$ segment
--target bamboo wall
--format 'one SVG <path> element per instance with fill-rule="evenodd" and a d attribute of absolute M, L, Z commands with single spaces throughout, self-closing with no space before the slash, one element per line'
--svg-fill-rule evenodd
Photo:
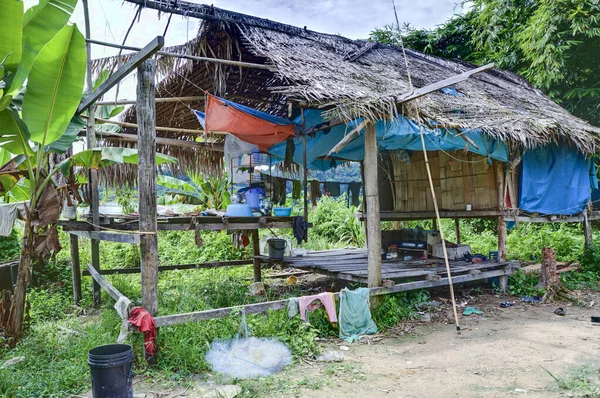
<path fill-rule="evenodd" d="M 498 200 L 496 178 L 493 165 L 488 164 L 487 158 L 471 153 L 464 154 L 461 150 L 447 153 L 436 151 L 428 152 L 430 165 L 437 199 L 440 210 L 465 210 L 467 204 L 471 204 L 473 210 L 498 209 Z M 422 152 L 414 152 L 410 158 L 410 163 L 402 162 L 393 152 L 384 162 L 383 168 L 388 171 L 387 180 L 391 182 L 391 201 L 394 211 L 407 212 L 433 211 L 434 207 L 430 191 L 424 157 Z"/>

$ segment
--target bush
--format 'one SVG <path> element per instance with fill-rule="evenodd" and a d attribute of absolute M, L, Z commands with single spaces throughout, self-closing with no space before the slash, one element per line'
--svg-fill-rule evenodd
<path fill-rule="evenodd" d="M 5 237 L 0 235 L 0 262 L 3 261 L 12 260 L 18 258 L 20 253 L 21 247 L 21 239 L 20 235 L 14 227 L 10 235 Z"/>

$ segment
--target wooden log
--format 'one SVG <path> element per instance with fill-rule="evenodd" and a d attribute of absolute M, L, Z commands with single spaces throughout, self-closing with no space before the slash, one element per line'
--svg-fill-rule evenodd
<path fill-rule="evenodd" d="M 184 133 L 198 135 L 202 135 L 207 133 L 204 130 L 198 129 L 190 129 L 170 127 L 160 127 L 160 126 L 155 129 L 158 131 L 171 132 L 180 133 Z M 105 119 L 101 118 L 95 118 L 96 121 L 104 123 L 112 124 L 124 127 L 138 129 L 139 125 L 135 123 L 124 122 L 116 120 Z M 208 134 L 224 135 L 227 133 L 219 132 L 214 132 L 212 131 Z M 82 116 L 84 118 L 88 117 Z"/>
<path fill-rule="evenodd" d="M 368 268 L 368 287 L 375 287 L 381 286 L 382 282 L 381 271 L 381 252 L 382 248 L 381 237 L 380 210 L 378 183 L 378 155 L 375 123 L 371 122 L 365 126 L 365 135 L 364 176 L 364 184 L 367 207 L 367 232 Z"/>
<path fill-rule="evenodd" d="M 132 233 L 117 233 L 113 232 L 93 231 L 71 231 L 71 235 L 77 235 L 75 236 L 91 239 L 102 241 L 108 241 L 120 243 L 139 244 L 140 242 L 140 235 Z"/>
<path fill-rule="evenodd" d="M 157 137 L 155 144 L 189 148 L 209 150 L 217 152 L 224 152 L 224 145 L 220 143 L 200 142 L 181 140 L 161 137 Z M 98 136 L 107 137 L 113 140 L 128 142 L 137 142 L 138 139 L 137 135 L 109 132 L 97 132 Z"/>
<path fill-rule="evenodd" d="M 77 110 L 77 114 L 80 114 L 91 106 L 101 97 L 112 88 L 120 82 L 130 73 L 155 54 L 164 44 L 164 38 L 161 36 L 157 36 L 147 45 L 143 48 L 139 49 L 139 52 L 121 66 L 103 83 L 94 91 L 88 89 L 89 95 L 84 99 L 83 99 Z M 88 49 L 88 57 L 91 57 L 91 45 L 90 37 L 87 37 L 86 45 Z M 88 58 L 88 69 L 91 69 L 91 58 Z M 89 115 L 93 115 L 96 113 L 90 111 Z M 91 80 L 91 75 L 87 78 Z"/>
<path fill-rule="evenodd" d="M 81 300 L 82 295 L 81 284 L 81 274 L 80 263 L 79 250 L 78 237 L 74 234 L 70 234 L 70 250 L 72 270 L 72 275 L 73 295 L 74 305 L 78 306 Z"/>
<path fill-rule="evenodd" d="M 155 127 L 156 115 L 154 98 L 155 90 L 155 80 L 156 60 L 146 60 L 138 67 L 137 104 L 137 121 L 139 126 L 138 137 L 138 152 L 139 156 L 138 173 L 139 219 L 139 229 L 142 234 L 140 238 L 141 261 L 142 305 L 154 316 L 158 309 L 157 287 L 158 281 L 157 223 L 156 184 L 156 167 L 155 163 L 156 143 L 156 132 Z"/>
<path fill-rule="evenodd" d="M 156 98 L 155 101 L 157 103 L 182 102 L 187 102 L 204 101 L 205 97 L 203 96 L 188 96 L 184 97 L 172 97 Z M 137 102 L 137 100 L 130 100 L 124 99 L 126 100 L 101 101 L 96 102 L 96 105 L 110 105 L 114 106 L 127 105 L 135 105 Z"/>
<path fill-rule="evenodd" d="M 258 229 L 253 229 L 251 235 L 253 250 L 253 270 L 254 282 L 260 282 L 262 278 L 261 277 L 261 259 L 257 256 L 260 256 L 260 241 Z"/>

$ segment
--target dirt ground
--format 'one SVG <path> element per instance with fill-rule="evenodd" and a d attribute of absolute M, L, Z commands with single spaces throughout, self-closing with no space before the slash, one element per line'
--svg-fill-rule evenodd
<path fill-rule="evenodd" d="M 590 316 L 600 314 L 600 294 L 588 294 L 584 296 L 586 302 L 594 301 L 599 304 L 587 308 L 583 306 L 526 304 L 519 302 L 508 308 L 499 308 L 501 302 L 516 298 L 488 294 L 462 298 L 457 302 L 483 310 L 483 315 L 460 316 L 461 333 L 457 334 L 453 324 L 450 306 L 438 298 L 442 305 L 434 311 L 431 322 L 419 322 L 404 324 L 384 334 L 371 337 L 370 342 L 349 344 L 335 340 L 324 342 L 323 351 L 333 350 L 343 352 L 344 362 L 325 364 L 303 359 L 267 380 L 258 380 L 242 383 L 244 390 L 239 396 L 360 397 L 501 397 L 520 395 L 539 397 L 579 396 L 567 389 L 561 388 L 548 372 L 559 378 L 569 379 L 575 371 L 584 369 L 594 378 L 600 363 L 599 327 L 590 323 Z M 201 389 L 191 387 L 154 393 L 136 391 L 136 395 L 150 397 L 205 396 Z M 565 309 L 566 316 L 557 316 L 553 311 L 560 306 Z"/>

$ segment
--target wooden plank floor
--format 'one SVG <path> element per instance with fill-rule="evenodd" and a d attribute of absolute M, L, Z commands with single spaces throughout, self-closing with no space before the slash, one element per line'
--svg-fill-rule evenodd
<path fill-rule="evenodd" d="M 367 265 L 367 249 L 337 249 L 333 250 L 312 252 L 306 255 L 297 257 L 285 257 L 283 263 L 287 266 L 322 274 L 338 279 L 366 283 L 368 274 Z M 443 259 L 432 258 L 425 260 L 414 259 L 406 261 L 401 259 L 395 260 L 382 260 L 382 278 L 402 282 L 408 280 L 430 280 L 435 281 L 448 276 Z M 461 260 L 454 260 L 450 262 L 452 276 L 469 274 L 475 277 L 481 275 L 481 278 L 485 278 L 488 271 L 506 270 L 509 275 L 512 268 L 516 268 L 519 264 L 504 262 L 490 261 L 472 264 Z"/>

